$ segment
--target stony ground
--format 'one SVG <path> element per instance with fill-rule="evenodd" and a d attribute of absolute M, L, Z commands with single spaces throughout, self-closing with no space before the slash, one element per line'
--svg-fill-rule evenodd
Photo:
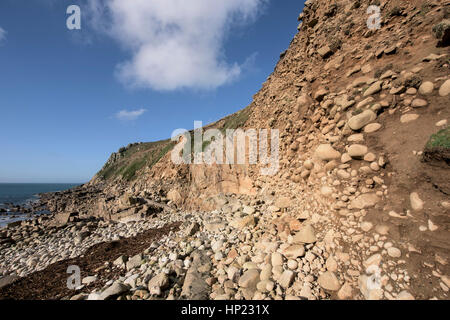
<path fill-rule="evenodd" d="M 178 232 L 165 235 L 134 256 L 117 253 L 94 272 L 89 266 L 83 266 L 92 273 L 82 272 L 82 287 L 64 296 L 59 298 L 72 299 L 299 299 L 408 299 L 414 298 L 410 291 L 410 283 L 414 280 L 405 267 L 407 253 L 411 250 L 389 240 L 387 226 L 364 222 L 364 211 L 346 216 L 349 221 L 344 223 L 341 217 L 330 214 L 326 205 L 318 203 L 295 218 L 283 208 L 289 204 L 289 198 L 261 201 L 222 197 L 222 211 L 188 214 L 179 212 L 171 215 L 162 214 L 147 221 L 126 224 L 99 222 L 96 230 L 79 241 L 75 240 L 86 227 L 96 223 L 92 221 L 71 223 L 49 235 L 37 236 L 33 233 L 27 233 L 17 245 L 2 244 L 2 271 L 3 275 L 19 272 L 26 276 L 34 268 L 45 269 L 50 263 L 83 254 L 96 243 L 114 240 L 118 241 L 120 237 L 134 238 L 138 233 L 178 221 L 183 222 Z M 445 298 L 450 279 L 436 270 L 434 275 L 441 278 L 440 289 L 434 298 Z M 68 275 L 62 270 L 64 274 L 60 281 L 65 286 Z M 16 234 L 25 227 L 17 227 L 9 232 Z M 51 253 L 44 254 L 38 245 L 48 249 Z M 350 243 L 357 243 L 356 247 L 348 248 Z M 373 272 L 372 276 L 365 271 Z"/>
<path fill-rule="evenodd" d="M 13 272 L 19 276 L 23 277 L 33 272 L 41 270 L 53 263 L 67 259 L 77 257 L 93 245 L 103 242 L 107 242 L 132 237 L 146 230 L 161 227 L 161 222 L 155 221 L 151 223 L 128 224 L 99 221 L 94 220 L 80 221 L 76 223 L 71 223 L 61 227 L 53 226 L 49 226 L 39 223 L 43 219 L 35 219 L 31 221 L 22 223 L 19 227 L 11 228 L 5 231 L 1 231 L 0 235 L 4 240 L 4 244 L 0 246 L 0 275 L 6 275 Z M 12 241 L 17 242 L 11 246 Z"/>

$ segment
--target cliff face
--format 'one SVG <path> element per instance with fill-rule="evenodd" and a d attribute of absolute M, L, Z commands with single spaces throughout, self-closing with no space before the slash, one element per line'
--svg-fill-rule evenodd
<path fill-rule="evenodd" d="M 438 57 L 437 63 L 423 63 L 422 59 L 432 53 L 439 55 L 448 51 L 436 48 L 438 40 L 434 38 L 432 29 L 448 16 L 448 5 L 443 1 L 379 1 L 381 25 L 379 30 L 369 29 L 368 25 L 376 23 L 367 12 L 370 1 L 340 1 L 334 2 L 306 1 L 304 12 L 299 16 L 299 31 L 292 41 L 288 50 L 283 54 L 273 73 L 254 97 L 254 101 L 244 111 L 217 122 L 209 127 L 220 128 L 236 128 L 277 129 L 281 131 L 280 170 L 273 180 L 260 175 L 259 165 L 174 165 L 169 156 L 174 144 L 169 140 L 156 143 L 133 145 L 114 155 L 92 183 L 105 180 L 114 186 L 119 181 L 137 191 L 150 190 L 160 185 L 177 204 L 189 208 L 212 209 L 207 199 L 220 193 L 255 194 L 263 189 L 263 184 L 287 179 L 301 185 L 308 174 L 301 164 L 320 142 L 330 142 L 339 149 L 345 147 L 345 138 L 354 132 L 347 123 L 354 113 L 370 109 L 379 115 L 397 107 L 406 89 L 420 86 L 434 64 L 440 64 L 438 72 L 446 76 L 448 57 Z M 382 88 L 370 96 L 366 91 L 372 85 Z M 423 64 L 419 72 L 410 71 L 419 63 Z"/>
<path fill-rule="evenodd" d="M 423 282 L 417 280 L 440 282 L 438 278 L 425 280 L 426 261 L 435 261 L 443 273 L 447 272 L 450 180 L 448 151 L 449 87 L 450 57 L 448 43 L 450 2 L 437 0 L 421 1 L 374 1 L 380 11 L 380 29 L 368 28 L 377 22 L 377 10 L 367 13 L 372 1 L 318 1 L 308 0 L 300 17 L 299 30 L 286 52 L 282 53 L 274 71 L 246 109 L 213 124 L 208 128 L 227 129 L 278 129 L 280 133 L 279 171 L 273 176 L 261 175 L 262 165 L 175 165 L 171 160 L 170 152 L 175 145 L 169 140 L 153 144 L 134 145 L 116 155 L 89 184 L 89 188 L 99 188 L 99 195 L 87 200 L 79 199 L 77 194 L 53 200 L 54 208 L 61 201 L 70 203 L 59 212 L 82 209 L 82 214 L 115 217 L 150 213 L 150 209 L 136 199 L 150 198 L 166 202 L 174 209 L 199 210 L 221 209 L 229 195 L 242 199 L 262 199 L 275 213 L 273 222 L 282 238 L 287 239 L 292 229 L 277 209 L 283 209 L 292 218 L 312 222 L 330 248 L 340 241 L 352 249 L 349 258 L 342 258 L 350 271 L 343 277 L 356 278 L 362 271 L 362 266 L 351 267 L 351 259 L 365 261 L 377 254 L 397 257 L 397 250 L 390 250 L 394 241 L 410 262 L 404 268 L 412 280 L 401 286 L 411 287 L 427 297 L 434 296 L 430 289 L 419 288 Z M 365 298 L 375 297 L 380 293 L 362 289 Z"/>

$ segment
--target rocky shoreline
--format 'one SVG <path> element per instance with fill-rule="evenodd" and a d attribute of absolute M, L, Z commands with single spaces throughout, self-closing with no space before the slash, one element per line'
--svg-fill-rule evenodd
<path fill-rule="evenodd" d="M 385 242 L 383 252 L 375 253 L 363 262 L 352 258 L 360 252 L 344 253 L 344 247 L 336 240 L 347 236 L 339 230 L 329 227 L 332 223 L 324 206 L 319 204 L 301 216 L 295 218 L 285 211 L 289 199 L 261 201 L 247 198 L 223 197 L 217 199 L 223 209 L 210 212 L 187 213 L 176 210 L 170 214 L 163 212 L 137 222 L 120 223 L 96 218 L 74 218 L 63 224 L 58 224 L 54 216 L 38 218 L 0 232 L 0 271 L 6 284 L 0 290 L 0 299 L 51 299 L 96 300 L 115 299 L 124 300 L 195 299 L 238 300 L 261 299 L 352 299 L 375 298 L 381 294 L 388 299 L 414 299 L 408 290 L 411 278 L 402 266 L 402 252 L 388 241 L 382 228 L 378 228 L 378 244 Z M 106 254 L 115 247 L 121 247 L 123 242 L 139 243 L 146 232 L 155 232 L 170 225 L 177 227 L 134 252 L 127 246 L 111 255 Z M 66 288 L 68 263 L 81 263 L 81 287 L 71 291 Z M 369 288 L 365 284 L 369 278 L 360 271 L 371 265 L 380 267 L 380 281 L 387 286 L 385 290 Z M 94 264 L 84 261 L 90 257 L 91 250 L 99 257 Z M 41 283 L 39 279 L 53 278 L 57 278 L 59 282 Z M 23 288 L 35 285 L 34 293 L 24 293 Z M 395 286 L 387 283 L 395 276 Z M 364 230 L 370 229 L 368 225 L 361 225 Z"/>
<path fill-rule="evenodd" d="M 0 230 L 2 229 L 1 224 L 12 227 L 20 225 L 22 221 L 40 217 L 51 213 L 50 212 L 47 207 L 47 202 L 43 200 L 42 196 L 43 197 L 49 198 L 53 197 L 53 193 L 46 194 L 37 194 L 38 199 L 31 200 L 23 204 L 17 204 L 9 202 L 3 203 L 0 209 Z"/>

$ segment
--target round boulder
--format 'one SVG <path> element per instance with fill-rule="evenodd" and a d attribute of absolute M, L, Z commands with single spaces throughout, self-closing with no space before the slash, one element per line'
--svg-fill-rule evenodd
<path fill-rule="evenodd" d="M 349 156 L 355 159 L 360 159 L 364 157 L 368 152 L 368 148 L 364 145 L 356 144 L 352 145 L 351 145 L 348 150 L 348 154 L 351 155 Z"/>

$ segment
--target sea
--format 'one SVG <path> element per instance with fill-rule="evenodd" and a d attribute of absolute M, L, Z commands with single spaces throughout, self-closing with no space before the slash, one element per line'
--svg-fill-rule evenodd
<path fill-rule="evenodd" d="M 60 183 L 56 184 L 44 183 L 0 183 L 0 208 L 8 209 L 7 203 L 15 205 L 26 206 L 30 205 L 30 204 L 39 200 L 38 194 L 43 193 L 61 191 L 73 188 L 80 184 Z M 4 213 L 0 213 L 0 228 L 1 228 L 12 222 L 30 219 L 28 214 L 17 212 L 8 212 Z M 49 212 L 42 211 L 38 214 L 48 214 Z"/>

